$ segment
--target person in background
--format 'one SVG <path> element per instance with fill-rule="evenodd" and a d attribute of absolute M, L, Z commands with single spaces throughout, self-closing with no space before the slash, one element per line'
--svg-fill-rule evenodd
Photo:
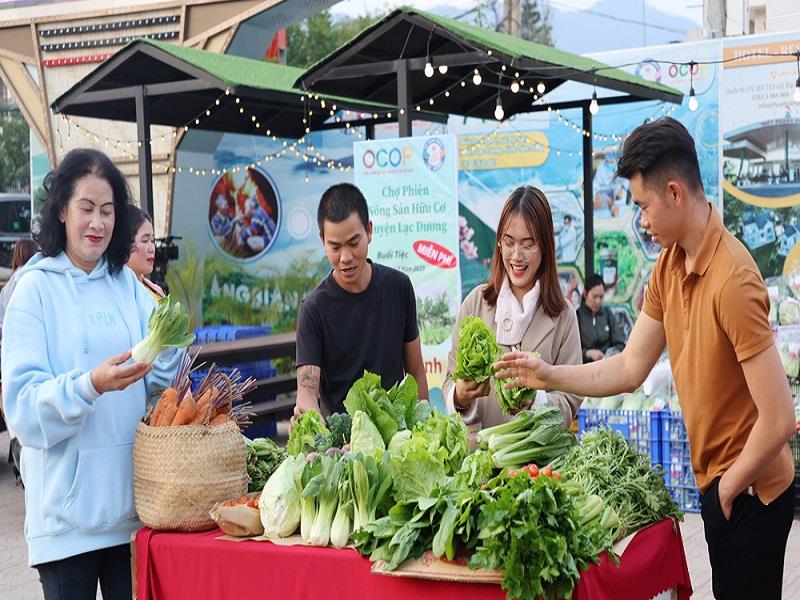
<path fill-rule="evenodd" d="M 580 364 L 580 342 L 575 312 L 563 296 L 558 276 L 552 216 L 547 198 L 541 190 L 530 186 L 524 186 L 513 190 L 501 212 L 488 282 L 473 289 L 462 303 L 453 332 L 446 376 L 442 391 L 448 412 L 460 412 L 467 424 L 480 423 L 482 427 L 492 426 L 508 420 L 512 417 L 503 413 L 489 380 L 481 383 L 453 379 L 461 321 L 468 315 L 479 317 L 495 332 L 498 344 L 506 351 L 513 349 L 540 352 L 543 358 L 557 364 Z M 572 424 L 582 399 L 572 394 L 539 391 L 535 403 L 555 405 L 563 412 L 565 428 Z"/>
<path fill-rule="evenodd" d="M 234 230 L 235 222 L 233 218 L 230 214 L 230 210 L 228 201 L 225 195 L 219 194 L 215 200 L 215 205 L 216 211 L 211 220 L 210 225 L 213 234 L 219 243 L 222 243 L 231 236 Z"/>
<path fill-rule="evenodd" d="M 269 245 L 276 233 L 276 224 L 274 220 L 260 204 L 256 196 L 250 196 L 245 202 L 245 210 L 244 221 L 248 224 L 240 226 L 239 235 L 239 241 L 240 245 L 247 245 L 251 251 L 256 253 L 260 252 Z"/>
<path fill-rule="evenodd" d="M 317 211 L 318 231 L 333 271 L 304 299 L 299 309 L 296 340 L 298 393 L 294 413 L 295 417 L 310 409 L 321 410 L 323 415 L 344 411 L 343 402 L 353 382 L 362 377 L 365 370 L 378 374 L 385 389 L 402 380 L 405 374 L 411 374 L 417 382 L 420 399 L 428 399 L 428 390 L 417 321 L 415 293 L 409 277 L 400 271 L 372 262 L 367 256 L 372 237 L 372 227 L 365 198 L 355 185 L 345 183 L 332 186 L 323 193 Z"/>
<path fill-rule="evenodd" d="M 130 203 L 129 208 L 131 229 L 133 236 L 133 243 L 127 265 L 135 274 L 138 279 L 157 301 L 166 295 L 161 287 L 151 281 L 146 277 L 153 272 L 155 257 L 155 237 L 152 219 L 147 212 Z"/>
<path fill-rule="evenodd" d="M 149 317 L 156 303 L 130 270 L 125 268 L 132 242 L 129 214 L 130 193 L 123 175 L 105 154 L 92 149 L 73 149 L 45 179 L 46 198 L 36 239 L 42 251 L 28 262 L 9 303 L 3 328 L 2 355 L 3 398 L 8 422 L 22 445 L 21 470 L 25 488 L 25 532 L 28 548 L 28 564 L 38 570 L 45 600 L 95 599 L 99 582 L 104 600 L 131 599 L 130 535 L 141 526 L 136 514 L 133 495 L 132 452 L 137 424 L 145 413 L 145 398 L 152 385 L 166 387 L 175 375 L 182 352 L 168 349 L 151 364 L 130 361 L 131 348 L 147 334 Z"/>
<path fill-rule="evenodd" d="M 11 265 L 12 271 L 11 275 L 0 293 L 0 340 L 2 337 L 2 324 L 6 309 L 21 272 L 20 267 L 24 266 L 28 261 L 37 251 L 36 243 L 30 239 L 21 239 L 16 241 L 12 253 L 12 261 Z M 19 465 L 20 445 L 12 430 L 7 428 L 10 440 L 8 462 L 13 465 L 14 474 L 18 483 L 20 478 Z M 2 412 L 2 402 L 0 402 L 0 412 Z"/>
<path fill-rule="evenodd" d="M 636 389 L 645 379 L 666 346 L 689 441 L 692 468 L 701 494 L 701 509 L 712 572 L 712 589 L 717 600 L 746 599 L 772 600 L 781 598 L 786 545 L 793 518 L 795 470 L 789 440 L 795 432 L 793 401 L 768 319 L 769 296 L 757 266 L 746 247 L 724 226 L 721 214 L 705 195 L 694 141 L 685 127 L 673 118 L 666 117 L 638 127 L 625 140 L 617 173 L 629 181 L 634 202 L 641 208 L 641 224 L 663 248 L 650 277 L 643 307 L 623 352 L 608 359 L 579 366 L 555 366 L 526 353 L 508 353 L 495 366 L 498 376 L 511 378 L 509 385 L 546 386 L 596 398 Z"/>
<path fill-rule="evenodd" d="M 580 335 L 583 361 L 585 363 L 596 361 L 620 352 L 624 349 L 626 341 L 624 335 L 611 310 L 603 306 L 605 287 L 601 276 L 593 274 L 586 279 L 581 305 L 576 311 Z"/>

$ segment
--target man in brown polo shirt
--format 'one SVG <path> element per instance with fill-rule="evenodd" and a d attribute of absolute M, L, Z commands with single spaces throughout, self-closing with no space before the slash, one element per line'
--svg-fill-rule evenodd
<path fill-rule="evenodd" d="M 675 382 L 687 429 L 693 470 L 702 495 L 702 514 L 712 570 L 712 582 L 715 598 L 780 599 L 786 541 L 792 524 L 794 467 L 788 441 L 796 428 L 792 400 L 768 321 L 769 300 L 764 284 L 750 253 L 724 226 L 719 212 L 705 197 L 693 140 L 683 125 L 669 117 L 638 127 L 625 141 L 617 175 L 628 178 L 634 202 L 641 208 L 641 224 L 663 248 L 652 273 L 643 308 L 622 354 L 583 366 L 552 366 L 526 353 L 508 353 L 497 366 L 498 376 L 516 378 L 510 385 L 553 388 L 577 394 L 599 397 L 636 389 L 644 380 L 664 348 L 668 348 Z"/>

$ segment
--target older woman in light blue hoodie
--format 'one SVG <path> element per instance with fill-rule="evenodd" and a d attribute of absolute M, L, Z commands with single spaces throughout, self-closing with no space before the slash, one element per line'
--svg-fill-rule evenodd
<path fill-rule="evenodd" d="M 145 412 L 146 397 L 153 386 L 166 387 L 176 371 L 180 352 L 164 352 L 153 365 L 130 361 L 130 349 L 145 336 L 154 300 L 125 265 L 131 245 L 127 206 L 131 197 L 124 178 L 107 156 L 95 150 L 79 149 L 69 152 L 44 183 L 48 195 L 36 239 L 42 249 L 23 270 L 3 322 L 2 367 L 3 395 L 8 422 L 22 444 L 21 469 L 26 495 L 25 533 L 28 544 L 28 563 L 38 569 L 46 600 L 95 599 L 98 580 L 105 600 L 131 597 L 129 538 L 140 525 L 134 509 L 132 478 L 132 449 L 137 423 Z"/>

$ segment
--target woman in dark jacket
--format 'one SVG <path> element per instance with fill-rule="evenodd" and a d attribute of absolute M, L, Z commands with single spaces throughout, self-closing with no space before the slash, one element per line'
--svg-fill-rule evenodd
<path fill-rule="evenodd" d="M 603 306 L 603 302 L 605 291 L 604 283 L 600 275 L 594 274 L 586 279 L 581 305 L 577 310 L 577 315 L 582 351 L 583 363 L 589 363 L 620 352 L 624 349 L 626 342 L 623 332 L 612 312 Z"/>

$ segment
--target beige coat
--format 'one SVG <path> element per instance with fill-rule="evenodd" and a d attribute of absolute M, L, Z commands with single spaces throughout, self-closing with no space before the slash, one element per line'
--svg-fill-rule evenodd
<path fill-rule="evenodd" d="M 578 365 L 582 363 L 580 339 L 575 310 L 568 306 L 554 319 L 548 316 L 541 307 L 537 307 L 534 317 L 519 346 L 522 351 L 538 351 L 544 361 L 553 364 L 574 364 Z M 447 371 L 442 390 L 448 412 L 456 412 L 453 400 L 455 385 L 452 375 L 456 368 L 456 354 L 459 338 L 458 333 L 460 324 L 463 318 L 470 315 L 483 319 L 493 332 L 496 331 L 495 316 L 495 307 L 489 305 L 484 299 L 482 293 L 486 285 L 479 285 L 470 292 L 462 304 L 453 330 L 451 348 L 449 353 Z M 503 413 L 496 399 L 493 379 L 492 387 L 488 396 L 475 401 L 469 409 L 462 412 L 465 422 L 471 424 L 480 423 L 481 427 L 487 427 L 508 421 L 511 417 Z M 583 398 L 572 394 L 547 390 L 547 403 L 558 407 L 564 415 L 566 428 L 570 425 L 577 413 Z M 505 352 L 511 351 L 509 347 L 501 346 Z"/>

